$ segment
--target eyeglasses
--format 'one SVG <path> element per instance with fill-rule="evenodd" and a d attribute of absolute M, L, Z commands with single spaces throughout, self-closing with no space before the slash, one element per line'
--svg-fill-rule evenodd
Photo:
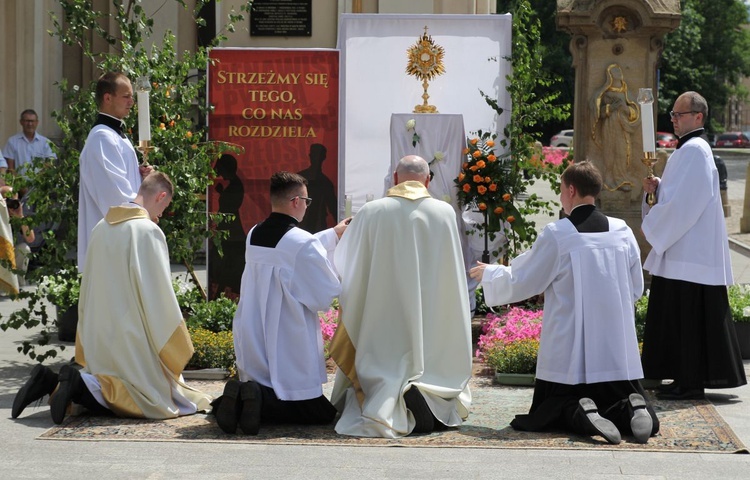
<path fill-rule="evenodd" d="M 313 199 L 308 197 L 298 196 L 296 196 L 289 199 L 292 201 L 298 198 L 305 201 L 305 204 L 308 208 L 311 204 Z"/>
<path fill-rule="evenodd" d="M 675 118 L 679 119 L 681 116 L 689 114 L 694 114 L 701 113 L 696 111 L 692 111 L 680 112 L 670 111 L 669 114 L 671 118 Z"/>

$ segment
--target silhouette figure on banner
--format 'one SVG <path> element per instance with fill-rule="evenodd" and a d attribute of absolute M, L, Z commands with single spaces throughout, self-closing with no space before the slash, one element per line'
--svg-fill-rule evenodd
<path fill-rule="evenodd" d="M 323 173 L 322 166 L 323 162 L 326 158 L 327 150 L 323 144 L 311 144 L 309 152 L 310 167 L 297 173 L 308 181 L 308 194 L 313 200 L 299 226 L 311 233 L 316 233 L 328 228 L 327 218 L 329 213 L 335 223 L 337 216 L 337 197 L 333 182 Z"/>
<path fill-rule="evenodd" d="M 214 168 L 217 175 L 228 182 L 225 187 L 222 183 L 214 188 L 219 195 L 218 204 L 218 212 L 235 215 L 233 220 L 223 222 L 216 228 L 230 232 L 221 242 L 223 256 L 219 256 L 217 249 L 211 249 L 210 268 L 212 281 L 215 285 L 213 299 L 223 293 L 232 298 L 239 295 L 241 278 L 245 263 L 245 232 L 241 220 L 240 211 L 244 198 L 245 191 L 242 180 L 237 174 L 237 161 L 232 155 L 224 154 L 217 161 Z"/>

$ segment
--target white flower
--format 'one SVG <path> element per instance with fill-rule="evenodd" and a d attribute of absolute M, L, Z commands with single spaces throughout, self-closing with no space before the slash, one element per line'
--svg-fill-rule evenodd
<path fill-rule="evenodd" d="M 444 153 L 440 151 L 436 151 L 433 156 L 435 161 L 439 161 L 443 160 L 444 156 Z"/>
<path fill-rule="evenodd" d="M 406 126 L 407 131 L 411 131 L 415 129 L 416 123 L 415 119 L 411 119 L 407 121 Z"/>
<path fill-rule="evenodd" d="M 750 306 L 748 306 L 743 308 L 743 317 L 750 317 Z"/>

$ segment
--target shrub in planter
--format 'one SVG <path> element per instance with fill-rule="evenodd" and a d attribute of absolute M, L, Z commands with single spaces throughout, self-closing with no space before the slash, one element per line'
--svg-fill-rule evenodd
<path fill-rule="evenodd" d="M 231 331 L 214 332 L 203 328 L 191 328 L 189 330 L 195 352 L 188 364 L 186 368 L 193 369 L 216 368 L 222 368 L 230 372 L 230 376 L 235 374 L 235 363 L 236 359 L 233 341 L 233 336 Z"/>
<path fill-rule="evenodd" d="M 213 300 L 207 301 L 202 300 L 192 305 L 192 310 L 186 319 L 186 323 L 189 328 L 202 328 L 216 333 L 228 331 L 231 332 L 233 319 L 238 305 L 231 299 L 227 298 L 221 293 L 221 296 Z"/>
<path fill-rule="evenodd" d="M 536 369 L 539 341 L 531 338 L 526 338 L 513 341 L 507 344 L 499 345 L 490 349 L 486 354 L 486 361 L 489 366 L 496 369 L 496 371 L 501 373 L 522 374 L 534 374 Z"/>
<path fill-rule="evenodd" d="M 733 322 L 750 322 L 750 286 L 746 285 L 740 285 L 736 284 L 728 287 L 728 298 Z"/>

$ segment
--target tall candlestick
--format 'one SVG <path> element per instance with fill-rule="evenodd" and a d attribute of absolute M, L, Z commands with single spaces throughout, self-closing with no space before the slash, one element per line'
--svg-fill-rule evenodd
<path fill-rule="evenodd" d="M 641 108 L 641 118 L 643 141 L 643 148 L 644 152 L 655 152 L 655 132 L 653 118 L 653 106 L 654 98 L 651 88 L 640 88 L 637 100 Z"/>
<path fill-rule="evenodd" d="M 136 87 L 138 107 L 138 120 L 139 140 L 143 142 L 151 141 L 150 117 L 149 94 L 151 87 L 149 78 L 145 76 L 140 76 L 136 81 Z"/>

